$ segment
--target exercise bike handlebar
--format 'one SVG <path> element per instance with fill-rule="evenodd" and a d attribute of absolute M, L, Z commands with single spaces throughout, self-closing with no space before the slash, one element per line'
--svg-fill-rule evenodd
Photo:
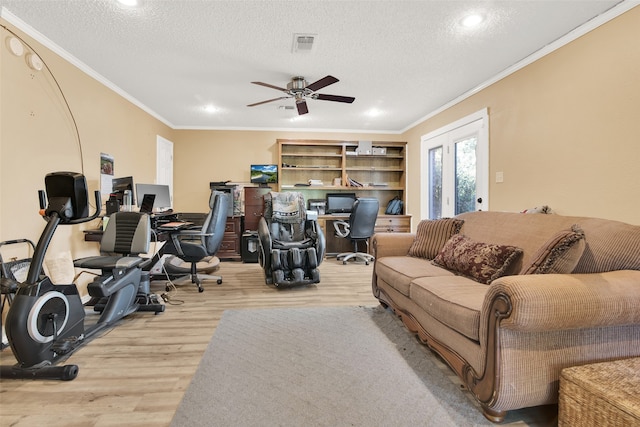
<path fill-rule="evenodd" d="M 53 217 L 57 216 L 63 224 L 68 224 L 70 225 L 82 223 L 90 221 L 99 217 L 101 212 L 101 197 L 100 192 L 96 190 L 94 194 L 96 209 L 93 215 L 85 217 L 73 219 L 68 219 L 73 211 L 70 198 L 59 198 L 55 201 L 59 203 L 56 205 L 53 200 L 49 200 L 49 203 L 45 210 L 43 200 L 44 202 L 44 192 L 40 191 L 39 194 L 41 208 L 40 213 L 43 218 L 48 221 Z"/>
<path fill-rule="evenodd" d="M 34 252 L 25 283 L 26 284 L 33 284 L 37 282 L 43 265 L 46 252 L 52 237 L 57 227 L 60 223 L 65 224 L 77 224 L 90 221 L 97 218 L 100 214 L 101 200 L 100 192 L 95 190 L 94 194 L 96 205 L 96 210 L 93 215 L 87 217 L 70 220 L 63 217 L 68 208 L 70 201 L 65 202 L 62 206 L 55 208 L 50 205 L 46 210 L 41 209 L 40 213 L 47 222 L 45 229 L 41 235 Z"/>
<path fill-rule="evenodd" d="M 88 217 L 84 218 L 80 218 L 75 220 L 71 220 L 65 223 L 68 224 L 76 224 L 90 221 L 99 217 L 101 212 L 101 196 L 100 191 L 96 190 L 94 193 L 95 206 L 96 206 L 94 214 Z"/>

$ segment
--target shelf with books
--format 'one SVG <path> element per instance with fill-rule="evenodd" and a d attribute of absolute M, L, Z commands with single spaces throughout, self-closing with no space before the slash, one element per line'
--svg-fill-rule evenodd
<path fill-rule="evenodd" d="M 397 196 L 405 200 L 406 176 L 406 142 L 396 141 L 372 141 L 373 151 L 379 154 L 362 154 L 358 152 L 359 141 L 278 139 L 278 155 L 281 168 L 279 178 L 278 191 L 302 191 L 306 198 L 324 198 L 327 192 L 355 192 L 358 196 L 378 198 L 383 212 L 387 202 Z M 310 182 L 322 183 L 322 185 L 305 185 Z M 353 180 L 350 186 L 349 179 Z"/>

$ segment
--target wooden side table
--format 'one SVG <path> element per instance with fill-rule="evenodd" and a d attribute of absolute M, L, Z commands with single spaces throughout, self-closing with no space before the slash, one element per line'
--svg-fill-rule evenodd
<path fill-rule="evenodd" d="M 558 426 L 602 427 L 609 426 L 640 426 L 640 357 L 566 368 L 561 372 L 559 391 L 559 411 Z"/>

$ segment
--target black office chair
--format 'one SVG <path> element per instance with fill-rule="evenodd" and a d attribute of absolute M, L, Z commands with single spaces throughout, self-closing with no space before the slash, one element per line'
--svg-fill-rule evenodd
<path fill-rule="evenodd" d="M 190 265 L 189 271 L 185 271 L 169 257 L 164 263 L 165 268 L 169 274 L 185 274 L 190 275 L 191 280 L 198 288 L 198 292 L 204 292 L 200 281 L 207 280 L 216 280 L 218 284 L 222 284 L 222 276 L 207 274 L 218 268 L 219 260 L 215 255 L 221 245 L 225 231 L 228 209 L 230 202 L 230 194 L 212 190 L 209 202 L 210 211 L 201 228 L 181 230 L 171 233 L 170 238 L 162 249 L 162 254 L 172 254 Z"/>
<path fill-rule="evenodd" d="M 278 287 L 313 284 L 321 282 L 318 267 L 324 258 L 325 250 L 325 235 L 316 220 L 307 218 L 304 198 L 300 192 L 270 192 L 264 196 L 264 213 L 258 224 L 259 246 L 260 244 L 259 261 L 264 270 L 266 284 L 272 284 Z"/>
<path fill-rule="evenodd" d="M 336 258 L 346 264 L 351 259 L 363 261 L 367 265 L 375 259 L 369 252 L 369 239 L 374 233 L 379 207 L 379 201 L 375 198 L 359 198 L 354 202 L 350 216 L 348 221 L 333 221 L 336 234 L 341 237 L 350 239 L 355 247 L 353 252 L 340 253 Z M 358 241 L 365 241 L 367 248 L 367 252 L 358 252 Z"/>

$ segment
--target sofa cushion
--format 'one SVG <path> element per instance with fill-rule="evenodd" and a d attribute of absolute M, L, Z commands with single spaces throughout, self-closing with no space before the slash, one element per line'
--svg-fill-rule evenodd
<path fill-rule="evenodd" d="M 415 258 L 404 256 L 389 256 L 376 259 L 375 272 L 378 278 L 383 280 L 399 292 L 408 297 L 409 295 L 409 287 L 412 280 L 419 277 L 446 276 L 453 276 L 453 273 L 434 265 L 429 262 L 419 258 Z"/>
<path fill-rule="evenodd" d="M 479 335 L 480 313 L 485 295 L 490 287 L 481 285 L 471 279 L 460 276 L 445 276 L 443 277 L 428 277 L 415 279 L 410 285 L 410 297 L 413 301 L 430 315 L 449 327 L 471 339 L 479 342 Z"/>
<path fill-rule="evenodd" d="M 481 283 L 488 284 L 500 277 L 512 273 L 514 263 L 522 255 L 522 249 L 514 246 L 482 243 L 473 240 L 463 235 L 458 234 L 451 237 L 434 259 L 434 263 L 446 269 L 471 278 Z"/>
<path fill-rule="evenodd" d="M 458 234 L 464 222 L 463 220 L 452 218 L 445 218 L 434 220 L 422 220 L 418 225 L 415 239 L 409 250 L 408 255 L 413 257 L 417 257 L 432 260 L 437 255 L 444 245 L 454 234 Z"/>
<path fill-rule="evenodd" d="M 573 272 L 574 273 L 593 273 L 620 270 L 640 270 L 640 225 L 627 224 L 617 221 L 594 218 L 585 218 L 578 221 L 585 234 L 585 241 L 586 245 L 584 253 Z"/>
<path fill-rule="evenodd" d="M 578 263 L 585 249 L 584 233 L 580 227 L 576 224 L 569 229 L 560 231 L 546 242 L 535 254 L 530 264 L 523 267 L 520 274 L 567 274 L 572 272 Z"/>
<path fill-rule="evenodd" d="M 523 249 L 523 256 L 517 261 L 518 267 L 514 266 L 515 271 L 521 271 L 524 265 L 530 265 L 534 255 L 549 239 L 561 230 L 569 229 L 573 224 L 579 223 L 584 230 L 588 241 L 588 234 L 579 217 L 567 217 L 560 215 L 532 214 L 526 214 L 510 212 L 484 211 L 474 211 L 461 214 L 455 217 L 465 221 L 460 233 L 478 242 L 490 243 L 514 246 Z"/>

